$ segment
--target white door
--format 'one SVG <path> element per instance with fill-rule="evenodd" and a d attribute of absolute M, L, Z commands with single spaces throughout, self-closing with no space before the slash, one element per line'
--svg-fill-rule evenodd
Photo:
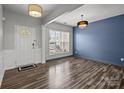
<path fill-rule="evenodd" d="M 31 27 L 23 26 L 16 25 L 15 28 L 15 42 L 16 56 L 17 60 L 16 58 L 16 64 L 17 66 L 21 66 L 30 64 L 34 63 L 33 58 L 33 49 L 32 51 L 33 45 L 31 45 L 35 42 L 33 41 L 36 40 L 36 35 L 35 28 Z"/>

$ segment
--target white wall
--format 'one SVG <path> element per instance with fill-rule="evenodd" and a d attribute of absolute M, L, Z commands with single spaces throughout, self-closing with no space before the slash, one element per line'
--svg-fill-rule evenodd
<path fill-rule="evenodd" d="M 0 5 L 0 87 L 1 85 L 1 84 L 4 72 L 3 65 L 3 32 L 2 19 L 3 12 L 2 9 L 2 5 Z"/>
<path fill-rule="evenodd" d="M 2 51 L 3 41 L 2 43 L 3 39 L 3 32 L 2 19 L 3 13 L 2 9 L 2 5 L 0 5 L 0 51 Z"/>
<path fill-rule="evenodd" d="M 3 32 L 4 36 L 4 49 L 8 49 L 6 50 L 10 49 L 14 49 L 15 45 L 14 47 L 15 35 L 14 37 L 15 30 L 14 26 L 16 25 L 27 26 L 34 27 L 36 30 L 36 37 L 37 41 L 41 42 L 41 21 L 39 18 L 34 18 L 29 16 L 18 14 L 12 11 L 9 11 L 5 9 L 4 8 L 3 15 L 5 17 L 5 21 L 3 22 L 3 26 L 4 34 Z M 40 42 L 40 47 L 41 45 L 41 44 Z"/>
<path fill-rule="evenodd" d="M 18 14 L 12 11 L 9 11 L 5 9 L 4 8 L 3 15 L 5 19 L 3 23 L 3 31 L 4 29 L 3 36 L 3 42 L 4 42 L 3 46 L 4 52 L 3 51 L 4 57 L 4 69 L 10 69 L 16 67 L 17 67 L 17 58 L 16 60 L 17 56 L 16 58 L 17 54 L 17 51 L 15 49 L 15 25 L 26 26 L 35 28 L 36 34 L 36 39 L 39 45 L 39 48 L 41 48 L 42 39 L 41 36 L 42 35 L 41 30 L 41 20 L 38 18 L 34 18 L 29 16 Z"/>
<path fill-rule="evenodd" d="M 47 31 L 46 27 L 42 25 L 41 28 L 42 26 L 42 49 L 41 47 L 42 55 L 42 63 L 46 63 L 46 31 Z"/>
<path fill-rule="evenodd" d="M 60 24 L 53 22 L 55 23 L 52 23 L 48 25 L 47 25 L 46 29 L 47 27 L 46 36 L 46 50 L 45 48 L 46 52 L 46 60 L 57 58 L 67 56 L 73 55 L 73 28 L 69 26 L 67 26 Z M 51 55 L 47 54 L 49 53 L 48 47 L 49 41 L 48 35 L 49 37 L 48 33 L 49 35 L 49 30 L 51 29 L 61 31 L 71 32 L 70 33 L 70 51 L 71 52 L 62 54 L 55 55 Z"/>

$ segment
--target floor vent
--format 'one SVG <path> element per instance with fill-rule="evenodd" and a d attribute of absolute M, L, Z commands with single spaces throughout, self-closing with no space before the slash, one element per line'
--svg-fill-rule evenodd
<path fill-rule="evenodd" d="M 38 66 L 36 64 L 32 64 L 30 65 L 22 66 L 18 67 L 18 71 L 21 72 L 19 71 L 24 71 L 30 69 L 36 68 Z"/>

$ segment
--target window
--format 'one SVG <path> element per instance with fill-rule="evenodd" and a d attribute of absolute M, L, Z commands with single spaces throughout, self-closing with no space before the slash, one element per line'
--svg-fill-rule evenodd
<path fill-rule="evenodd" d="M 49 33 L 49 38 L 50 36 L 49 41 L 49 55 L 53 55 L 60 54 L 64 53 L 69 52 L 69 32 L 65 32 L 59 31 L 50 30 Z"/>

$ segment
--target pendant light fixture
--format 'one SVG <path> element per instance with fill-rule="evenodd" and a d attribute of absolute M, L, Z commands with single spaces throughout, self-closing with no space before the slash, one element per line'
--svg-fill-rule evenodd
<path fill-rule="evenodd" d="M 83 20 L 83 16 L 82 14 L 81 17 L 82 20 L 77 23 L 77 25 L 79 28 L 83 28 L 87 26 L 88 25 L 88 21 Z"/>
<path fill-rule="evenodd" d="M 28 12 L 30 16 L 35 17 L 41 17 L 42 15 L 42 7 L 40 5 L 36 4 L 29 4 L 28 7 Z"/>

